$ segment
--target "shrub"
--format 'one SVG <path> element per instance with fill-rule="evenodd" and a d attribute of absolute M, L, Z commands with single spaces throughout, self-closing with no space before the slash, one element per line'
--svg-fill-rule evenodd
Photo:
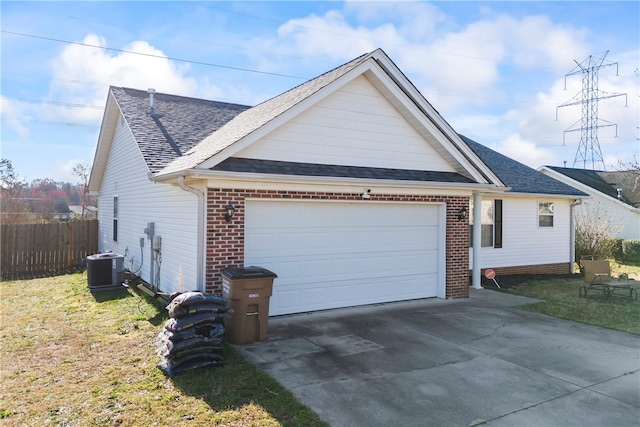
<path fill-rule="evenodd" d="M 624 240 L 619 238 L 615 238 L 613 243 L 611 257 L 616 260 L 616 261 L 621 262 L 625 260 L 625 257 L 623 251 L 623 244 Z"/>
<path fill-rule="evenodd" d="M 614 222 L 609 214 L 600 210 L 599 206 L 595 206 L 585 203 L 576 216 L 575 231 L 575 260 L 582 270 L 582 265 L 581 260 L 583 256 L 596 256 L 616 258 L 616 246 L 619 244 L 617 239 L 611 236 L 615 235 L 615 229 Z"/>
<path fill-rule="evenodd" d="M 623 259 L 628 262 L 636 265 L 640 264 L 640 240 L 626 240 L 622 242 L 622 251 Z"/>

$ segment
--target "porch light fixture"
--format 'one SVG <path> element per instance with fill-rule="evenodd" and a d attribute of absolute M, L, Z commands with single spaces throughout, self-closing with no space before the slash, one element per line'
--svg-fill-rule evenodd
<path fill-rule="evenodd" d="M 225 221 L 230 222 L 234 214 L 235 209 L 233 205 L 230 203 L 228 203 L 225 207 L 225 217 L 224 215 Z"/>
<path fill-rule="evenodd" d="M 466 206 L 463 206 L 458 212 L 457 219 L 460 221 L 462 221 L 466 219 L 468 215 L 468 211 Z"/>

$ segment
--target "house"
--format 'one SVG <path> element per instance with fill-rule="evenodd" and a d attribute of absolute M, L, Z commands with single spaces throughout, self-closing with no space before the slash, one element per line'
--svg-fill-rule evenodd
<path fill-rule="evenodd" d="M 243 106 L 116 87 L 110 87 L 89 185 L 90 192 L 98 195 L 100 234 L 99 250 L 125 254 L 126 267 L 163 292 L 196 289 L 219 293 L 222 287 L 221 268 L 260 265 L 278 274 L 270 302 L 270 315 L 430 297 L 447 298 L 468 297 L 470 278 L 474 287 L 480 287 L 481 270 L 490 267 L 500 274 L 536 272 L 569 273 L 572 268 L 571 218 L 574 201 L 587 195 L 457 134 L 380 48 L 253 107 Z M 482 224 L 470 233 L 470 221 Z"/>
<path fill-rule="evenodd" d="M 640 239 L 640 172 L 632 170 L 611 172 L 571 168 L 548 166 L 542 166 L 538 170 L 542 173 L 590 195 L 590 199 L 584 201 L 576 209 L 576 214 L 595 214 L 602 218 L 607 218 L 611 224 L 611 232 L 613 236 L 625 240 L 635 240 Z"/>
<path fill-rule="evenodd" d="M 97 208 L 94 206 L 70 205 L 69 208 L 71 212 L 71 217 L 74 219 L 97 219 Z"/>

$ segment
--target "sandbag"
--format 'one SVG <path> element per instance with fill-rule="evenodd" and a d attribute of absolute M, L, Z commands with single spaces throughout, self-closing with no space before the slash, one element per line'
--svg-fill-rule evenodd
<path fill-rule="evenodd" d="M 213 353 L 195 353 L 176 360 L 163 359 L 158 365 L 158 366 L 167 376 L 172 377 L 191 369 L 208 366 L 220 366 L 225 362 L 221 355 Z"/>
<path fill-rule="evenodd" d="M 221 352 L 224 350 L 224 346 L 222 337 L 211 338 L 205 337 L 195 337 L 174 342 L 169 339 L 167 335 L 164 335 L 159 337 L 156 344 L 156 354 L 161 357 L 173 358 L 175 356 L 183 355 L 190 352 Z"/>
<path fill-rule="evenodd" d="M 209 345 L 203 346 L 196 348 L 191 348 L 179 350 L 172 349 L 171 351 L 167 346 L 157 348 L 156 353 L 162 358 L 173 361 L 188 357 L 194 354 L 209 353 L 221 355 L 224 350 L 224 346 L 221 344 L 216 345 Z"/>
<path fill-rule="evenodd" d="M 233 313 L 233 310 L 226 306 L 202 300 L 204 301 L 195 302 L 189 305 L 179 305 L 171 306 L 171 304 L 167 306 L 169 316 L 173 318 L 180 318 L 207 312 L 220 314 L 220 317 L 227 318 Z"/>
<path fill-rule="evenodd" d="M 178 295 L 173 298 L 167 307 L 167 311 L 168 310 L 174 307 L 181 306 L 190 306 L 190 305 L 206 303 L 215 304 L 223 306 L 227 306 L 228 302 L 227 298 L 217 295 L 206 294 L 202 292 L 198 291 L 188 291 L 190 292 L 185 292 Z"/>
<path fill-rule="evenodd" d="M 197 326 L 179 331 L 171 331 L 165 328 L 164 331 L 168 339 L 173 342 L 199 337 L 218 338 L 222 339 L 225 334 L 225 328 L 223 323 L 204 323 Z"/>
<path fill-rule="evenodd" d="M 222 365 L 224 361 L 223 357 L 225 328 L 224 320 L 230 317 L 233 312 L 227 305 L 227 298 L 215 295 L 210 295 L 197 291 L 172 294 L 167 308 L 170 317 L 165 323 L 161 332 L 157 335 L 156 344 L 156 353 L 162 358 L 158 366 L 165 374 L 171 377 L 190 369 L 207 366 L 215 366 Z"/>
<path fill-rule="evenodd" d="M 222 323 L 225 317 L 223 313 L 206 312 L 195 314 L 191 316 L 179 318 L 171 318 L 166 321 L 164 325 L 164 328 L 170 331 L 181 331 L 198 326 L 199 325 L 207 323 Z"/>

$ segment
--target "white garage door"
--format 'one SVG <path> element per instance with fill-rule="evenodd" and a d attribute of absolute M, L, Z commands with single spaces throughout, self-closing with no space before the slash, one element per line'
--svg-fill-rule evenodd
<path fill-rule="evenodd" d="M 316 201 L 275 201 L 247 200 L 245 215 L 245 265 L 264 267 L 278 274 L 270 302 L 270 316 L 325 309 L 439 296 L 444 297 L 444 205 L 430 204 L 418 204 L 380 203 L 365 201 L 357 203 Z"/>

